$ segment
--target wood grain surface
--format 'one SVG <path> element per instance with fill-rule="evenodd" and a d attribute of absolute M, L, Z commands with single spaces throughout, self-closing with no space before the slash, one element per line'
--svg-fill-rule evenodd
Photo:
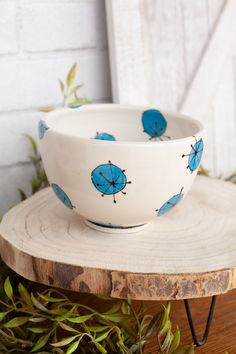
<path fill-rule="evenodd" d="M 183 202 L 168 215 L 156 218 L 145 231 L 133 234 L 112 235 L 93 230 L 86 226 L 80 217 L 63 206 L 56 198 L 51 189 L 44 190 L 27 200 L 6 214 L 0 226 L 1 242 L 1 255 L 4 261 L 19 274 L 33 281 L 74 291 L 92 293 L 106 293 L 118 298 L 130 297 L 134 299 L 157 300 L 195 298 L 224 293 L 236 286 L 235 268 L 236 264 L 236 187 L 229 183 L 204 177 L 198 177 L 192 189 Z"/>

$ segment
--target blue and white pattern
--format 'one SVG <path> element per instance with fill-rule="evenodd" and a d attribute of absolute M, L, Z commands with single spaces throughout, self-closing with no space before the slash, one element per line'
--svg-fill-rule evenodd
<path fill-rule="evenodd" d="M 113 197 L 113 202 L 116 203 L 115 195 L 120 192 L 125 195 L 127 193 L 122 190 L 126 187 L 126 185 L 131 183 L 132 182 L 127 182 L 127 178 L 125 174 L 125 170 L 123 170 L 119 167 L 111 163 L 111 161 L 108 161 L 108 163 L 97 166 L 92 172 L 91 175 L 91 179 L 93 184 L 98 191 L 101 192 L 101 196 L 104 197 L 104 195 L 112 195 Z"/>
<path fill-rule="evenodd" d="M 98 133 L 98 131 L 95 137 L 95 139 L 100 140 L 114 141 L 116 140 L 114 136 L 108 133 L 102 132 L 104 133 Z"/>
<path fill-rule="evenodd" d="M 51 186 L 54 192 L 60 201 L 66 206 L 70 209 L 73 209 L 74 207 L 71 202 L 68 196 L 67 195 L 57 184 L 53 183 L 52 182 Z"/>
<path fill-rule="evenodd" d="M 81 104 L 76 104 L 68 106 L 68 108 L 77 109 L 75 108 L 80 108 L 81 106 Z"/>
<path fill-rule="evenodd" d="M 160 209 L 156 209 L 157 213 L 158 216 L 162 215 L 168 212 L 169 211 L 180 202 L 183 198 L 184 194 L 182 193 L 183 189 L 183 187 L 179 193 L 173 196 L 166 202 L 162 205 Z"/>
<path fill-rule="evenodd" d="M 150 140 L 152 139 L 159 138 L 161 141 L 161 137 L 165 135 L 164 134 L 167 128 L 167 122 L 165 118 L 162 113 L 158 110 L 154 109 L 151 109 L 144 111 L 142 115 L 142 123 L 145 134 L 146 133 L 150 136 Z"/>
<path fill-rule="evenodd" d="M 38 124 L 38 133 L 40 141 L 42 139 L 43 139 L 44 136 L 46 132 L 49 128 L 46 123 L 42 120 L 40 120 Z"/>
<path fill-rule="evenodd" d="M 193 146 L 191 143 L 191 149 L 190 153 L 185 155 L 183 154 L 182 156 L 183 158 L 187 156 L 188 156 L 188 165 L 187 167 L 191 172 L 192 173 L 199 167 L 201 160 L 204 148 L 204 144 L 202 139 L 197 140 L 195 136 L 194 135 L 195 140 L 195 144 Z"/>

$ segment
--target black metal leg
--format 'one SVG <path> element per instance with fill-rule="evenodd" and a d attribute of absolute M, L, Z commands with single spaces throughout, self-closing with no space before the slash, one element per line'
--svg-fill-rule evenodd
<path fill-rule="evenodd" d="M 195 345 L 198 346 L 203 346 L 206 342 L 209 334 L 210 328 L 212 322 L 214 311 L 216 300 L 216 295 L 214 296 L 212 296 L 212 298 L 208 316 L 204 334 L 201 340 L 198 340 L 195 329 L 193 321 L 189 304 L 189 302 L 186 298 L 184 301 L 186 311 L 189 324 L 193 340 Z"/>

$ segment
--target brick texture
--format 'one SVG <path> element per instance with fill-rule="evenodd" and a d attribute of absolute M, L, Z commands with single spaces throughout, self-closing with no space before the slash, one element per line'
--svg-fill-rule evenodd
<path fill-rule="evenodd" d="M 30 195 L 31 186 L 30 182 L 32 177 L 34 173 L 33 167 L 28 164 L 17 164 L 19 165 L 14 165 L 10 167 L 5 167 L 0 169 L 0 186 L 1 190 L 0 207 L 0 214 L 1 216 L 12 206 L 20 201 L 20 196 L 16 188 L 20 188 L 23 190 L 29 195 Z"/>
<path fill-rule="evenodd" d="M 17 40 L 17 30 L 16 11 L 16 7 L 15 3 L 6 1 L 4 2 L 0 2 L 0 54 L 7 54 L 16 53 L 18 49 Z"/>
<path fill-rule="evenodd" d="M 40 119 L 44 113 L 36 111 L 27 111 L 23 112 L 19 111 L 20 112 L 13 112 L 9 113 L 5 112 L 0 113 L 1 134 L 0 145 L 0 150 L 5 152 L 0 154 L 0 166 L 10 166 L 14 164 L 18 164 L 20 162 L 24 162 L 27 160 L 27 156 L 31 153 L 30 149 L 30 145 L 28 141 L 24 135 L 26 133 L 31 135 L 37 138 L 37 124 Z"/>
<path fill-rule="evenodd" d="M 105 23 L 98 18 L 100 7 L 96 6 L 101 1 L 97 0 L 96 3 L 88 1 L 84 2 L 79 1 L 71 3 L 48 3 L 32 2 L 24 6 L 22 17 L 22 35 L 23 49 L 29 52 L 61 50 L 84 48 L 93 48 L 105 45 L 104 44 L 104 31 Z"/>
<path fill-rule="evenodd" d="M 37 57 L 30 60 L 26 59 L 22 59 L 4 60 L 0 61 L 0 77 L 4 78 L 8 72 L 7 80 L 0 80 L 0 111 L 20 110 L 39 107 L 43 105 L 58 105 L 61 101 L 61 95 L 58 83 L 58 78 L 64 79 L 70 67 L 76 62 L 78 63 L 78 74 L 76 79 L 79 83 L 83 83 L 84 87 L 81 90 L 81 95 L 85 95 L 91 100 L 101 100 L 110 96 L 109 69 L 108 57 L 106 51 L 81 51 L 69 56 L 52 56 L 49 58 L 43 58 Z"/>
<path fill-rule="evenodd" d="M 58 83 L 58 78 L 64 79 L 69 69 L 75 61 L 79 64 L 76 81 L 85 85 L 80 93 L 95 102 L 111 101 L 111 93 L 105 11 L 105 0 L 0 0 L 0 128 L 0 216 L 14 203 L 19 199 L 17 187 L 29 190 L 30 186 L 29 182 L 33 172 L 32 166 L 27 163 L 27 156 L 30 152 L 30 146 L 22 134 L 27 133 L 36 136 L 37 121 L 42 114 L 37 111 L 38 107 L 48 105 L 59 105 L 62 99 Z"/>

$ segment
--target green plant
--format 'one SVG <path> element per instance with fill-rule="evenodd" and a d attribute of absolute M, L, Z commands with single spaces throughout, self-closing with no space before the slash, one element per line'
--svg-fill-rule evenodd
<path fill-rule="evenodd" d="M 111 304 L 106 312 L 99 312 L 85 305 L 78 303 L 74 303 L 62 293 L 54 289 L 49 289 L 37 294 L 29 293 L 25 286 L 19 283 L 17 292 L 13 291 L 12 285 L 8 276 L 4 283 L 5 296 L 0 301 L 0 333 L 1 353 L 48 353 L 69 354 L 74 353 L 130 354 L 134 353 L 139 354 L 143 353 L 150 336 L 155 335 L 157 339 L 157 354 L 189 354 L 194 353 L 194 345 L 180 346 L 180 333 L 178 327 L 173 333 L 170 318 L 170 303 L 162 307 L 161 311 L 155 316 L 147 314 L 143 304 L 137 311 L 130 301 L 122 300 L 118 301 L 109 297 L 102 296 L 103 300 Z"/>
<path fill-rule="evenodd" d="M 60 88 L 62 95 L 62 102 L 61 106 L 63 107 L 67 106 L 72 107 L 76 105 L 81 105 L 86 104 L 91 102 L 85 97 L 79 97 L 78 92 L 82 85 L 80 84 L 75 84 L 75 79 L 77 67 L 77 63 L 75 63 L 70 69 L 66 77 L 65 83 L 59 79 Z M 50 185 L 49 184 L 45 171 L 42 164 L 42 160 L 38 150 L 37 144 L 34 138 L 28 134 L 25 134 L 25 136 L 28 140 L 31 146 L 32 153 L 28 157 L 33 165 L 35 171 L 34 175 L 31 179 L 31 191 L 30 196 L 42 189 Z M 19 188 L 17 189 L 20 194 L 21 202 L 27 198 L 26 192 Z M 39 110 L 43 112 L 48 112 L 53 110 L 53 107 L 43 107 Z"/>
<path fill-rule="evenodd" d="M 67 75 L 65 82 L 63 82 L 60 78 L 59 80 L 60 90 L 62 94 L 63 97 L 61 106 L 64 107 L 73 107 L 77 105 L 81 105 L 90 103 L 90 101 L 85 97 L 80 97 L 78 96 L 78 92 L 83 85 L 79 84 L 75 84 L 75 79 L 77 67 L 77 63 L 74 63 L 72 67 L 70 69 Z M 41 106 L 40 111 L 45 112 L 49 112 L 55 109 L 53 108 L 55 107 L 48 106 L 46 107 L 42 107 Z"/>
<path fill-rule="evenodd" d="M 49 186 L 49 183 L 44 169 L 42 164 L 42 160 L 38 150 L 37 144 L 33 137 L 27 134 L 25 134 L 25 136 L 28 140 L 30 142 L 31 146 L 32 153 L 28 157 L 28 158 L 33 165 L 35 173 L 33 177 L 31 179 L 31 195 L 48 186 Z M 22 190 L 23 189 L 18 188 L 19 194 L 20 192 L 21 201 L 25 200 L 27 197 L 26 193 Z"/>
<path fill-rule="evenodd" d="M 209 170 L 205 169 L 201 164 L 198 171 L 199 176 L 200 175 L 207 176 L 208 178 L 209 174 Z"/>

